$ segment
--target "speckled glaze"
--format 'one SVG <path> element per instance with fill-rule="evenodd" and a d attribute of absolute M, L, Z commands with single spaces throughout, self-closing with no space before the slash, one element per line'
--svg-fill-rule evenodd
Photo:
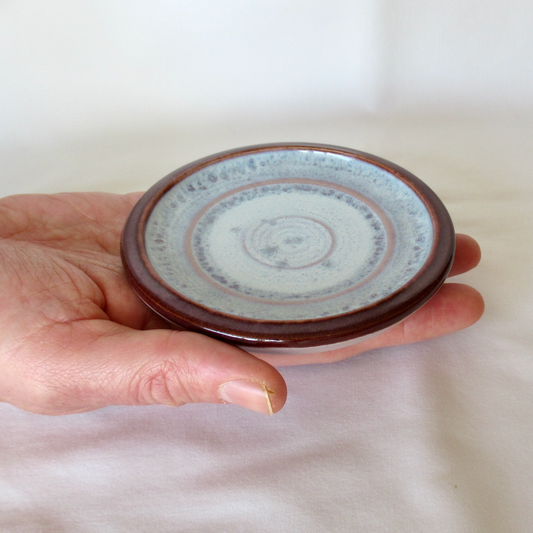
<path fill-rule="evenodd" d="M 152 187 L 130 214 L 123 236 L 123 261 L 133 286 L 146 303 L 177 326 L 206 333 L 249 348 L 305 348 L 345 343 L 395 323 L 417 309 L 436 291 L 448 272 L 454 253 L 454 229 L 443 205 L 429 188 L 408 172 L 379 158 L 344 148 L 304 144 L 255 146 L 218 154 L 183 167 Z"/>

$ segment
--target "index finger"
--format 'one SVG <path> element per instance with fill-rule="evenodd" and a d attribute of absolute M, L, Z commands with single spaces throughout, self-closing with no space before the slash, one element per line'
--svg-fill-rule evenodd
<path fill-rule="evenodd" d="M 466 272 L 477 266 L 481 258 L 481 250 L 479 245 L 476 240 L 469 236 L 464 234 L 456 234 L 456 251 L 454 261 L 449 276 L 455 276 Z"/>

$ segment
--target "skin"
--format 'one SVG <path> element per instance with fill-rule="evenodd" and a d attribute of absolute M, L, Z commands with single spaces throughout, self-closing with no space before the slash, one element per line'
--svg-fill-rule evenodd
<path fill-rule="evenodd" d="M 340 360 L 374 348 L 411 343 L 458 331 L 476 322 L 483 313 L 483 299 L 476 290 L 466 285 L 446 282 L 430 302 L 407 319 L 374 338 L 347 348 L 313 355 L 255 357 L 237 348 L 195 333 L 174 331 L 139 300 L 126 281 L 120 259 L 120 235 L 127 216 L 142 193 L 123 195 L 92 193 L 87 194 L 29 195 L 8 197 L 0 200 L 0 300 L 0 326 L 3 333 L 0 342 L 0 400 L 35 413 L 57 415 L 89 411 L 109 405 L 138 405 L 161 404 L 177 406 L 193 402 L 221 403 L 219 387 L 222 383 L 240 379 L 261 384 L 269 391 L 273 413 L 283 408 L 287 394 L 285 382 L 274 366 L 331 362 Z M 474 268 L 480 260 L 480 246 L 470 237 L 458 234 L 456 257 L 450 277 Z"/>

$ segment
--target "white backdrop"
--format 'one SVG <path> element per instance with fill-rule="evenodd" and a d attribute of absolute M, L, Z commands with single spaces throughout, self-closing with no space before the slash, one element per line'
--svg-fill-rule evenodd
<path fill-rule="evenodd" d="M 111 123 L 134 125 L 143 122 L 207 123 L 239 117 L 257 121 L 279 116 L 321 117 L 412 112 L 530 112 L 532 104 L 533 70 L 531 63 L 533 4 L 527 0 L 451 0 L 444 2 L 417 0 L 257 0 L 174 0 L 83 0 L 75 2 L 64 0 L 5 0 L 0 3 L 0 139 L 12 141 L 67 136 L 81 130 L 100 130 Z"/>

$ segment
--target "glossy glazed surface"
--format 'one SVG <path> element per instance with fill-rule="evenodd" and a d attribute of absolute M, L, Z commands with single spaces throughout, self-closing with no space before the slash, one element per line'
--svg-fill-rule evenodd
<path fill-rule="evenodd" d="M 260 348 L 303 348 L 349 341 L 396 323 L 425 303 L 444 281 L 454 255 L 454 229 L 444 206 L 430 189 L 410 173 L 380 158 L 345 148 L 305 144 L 255 146 L 217 154 L 177 170 L 156 184 L 140 201 L 130 215 L 123 234 L 123 260 L 130 282 L 144 301 L 173 324 L 242 345 Z"/>
<path fill-rule="evenodd" d="M 433 240 L 433 228 L 429 212 L 415 192 L 389 172 L 363 161 L 338 154 L 330 154 L 312 150 L 293 150 L 247 154 L 219 162 L 192 174 L 172 187 L 157 203 L 148 220 L 145 237 L 148 258 L 157 274 L 173 289 L 189 300 L 219 312 L 245 318 L 277 321 L 306 320 L 339 315 L 360 309 L 385 298 L 400 288 L 422 268 L 430 253 Z"/>

